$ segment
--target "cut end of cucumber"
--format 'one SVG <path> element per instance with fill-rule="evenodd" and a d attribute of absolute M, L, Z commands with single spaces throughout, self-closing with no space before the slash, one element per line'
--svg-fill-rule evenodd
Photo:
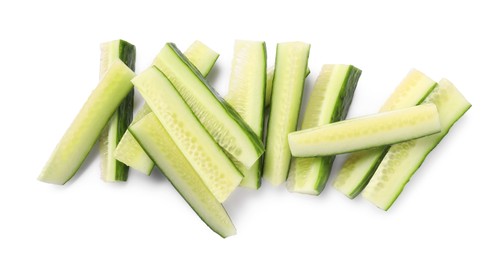
<path fill-rule="evenodd" d="M 401 82 L 392 94 L 381 108 L 380 111 L 381 112 L 389 111 L 399 109 L 416 105 L 423 101 L 425 98 L 436 85 L 436 82 L 431 79 L 421 72 L 413 68 L 408 74 Z"/>

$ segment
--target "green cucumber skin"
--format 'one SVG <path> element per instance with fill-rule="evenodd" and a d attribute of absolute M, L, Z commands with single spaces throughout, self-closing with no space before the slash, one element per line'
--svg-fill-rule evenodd
<path fill-rule="evenodd" d="M 331 122 L 343 120 L 347 117 L 350 107 L 352 103 L 354 94 L 360 77 L 363 71 L 353 66 L 350 66 L 350 71 L 345 81 L 343 89 L 344 93 L 340 95 L 340 101 L 336 102 L 334 111 Z M 325 187 L 331 171 L 335 156 L 326 156 L 321 159 L 321 165 L 317 180 L 315 189 L 318 194 L 322 192 Z"/>
<path fill-rule="evenodd" d="M 385 146 L 387 147 L 382 147 L 376 148 L 376 152 L 380 154 L 379 155 L 376 159 L 376 160 L 372 166 L 361 181 L 349 195 L 348 198 L 353 199 L 361 193 L 362 191 L 367 185 L 371 179 L 378 167 L 380 163 L 383 159 L 387 153 L 390 146 Z"/>
<path fill-rule="evenodd" d="M 177 54 L 178 58 L 189 68 L 206 87 L 206 88 L 220 103 L 229 116 L 235 121 L 246 134 L 246 135 L 253 145 L 254 149 L 257 154 L 262 154 L 264 151 L 263 145 L 259 138 L 247 124 L 243 120 L 239 115 L 220 95 L 217 91 L 212 88 L 208 82 L 198 70 L 185 56 L 176 46 L 174 43 L 167 43 L 166 46 Z"/>
<path fill-rule="evenodd" d="M 134 89 L 132 89 L 118 107 L 117 112 L 118 121 L 117 128 L 116 147 L 132 121 L 133 116 L 134 98 Z M 128 42 L 120 39 L 120 51 L 119 49 L 120 56 L 119 58 L 133 71 L 135 71 L 136 55 L 136 47 Z M 116 165 L 115 180 L 120 181 L 127 181 L 128 176 L 129 166 L 115 159 L 113 160 Z"/>

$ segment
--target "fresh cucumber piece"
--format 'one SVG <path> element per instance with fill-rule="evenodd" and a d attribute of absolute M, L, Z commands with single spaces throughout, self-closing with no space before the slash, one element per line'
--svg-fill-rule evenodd
<path fill-rule="evenodd" d="M 135 76 L 134 72 L 121 61 L 117 59 L 110 67 L 100 81 L 98 85 L 91 94 L 53 152 L 38 178 L 41 181 L 61 185 L 65 183 L 73 177 L 99 137 L 100 133 L 124 98 L 128 95 L 133 86 L 130 80 Z"/>
<path fill-rule="evenodd" d="M 393 144 L 437 133 L 441 130 L 438 112 L 434 104 L 424 104 L 418 106 L 381 113 L 337 122 L 330 124 L 290 133 L 288 137 L 291 151 L 293 156 L 300 157 L 307 157 L 331 155 L 363 150 L 381 146 Z"/>
<path fill-rule="evenodd" d="M 209 189 L 215 196 L 222 203 L 239 184 L 242 178 L 241 174 L 203 126 L 169 80 L 164 75 L 157 67 L 152 66 L 143 72 L 132 80 L 135 86 L 178 147 L 202 179 Z"/>
<path fill-rule="evenodd" d="M 361 74 L 361 70 L 351 65 L 334 65 L 324 65 L 317 79 L 313 90 L 310 96 L 301 126 L 301 129 L 307 129 L 327 124 L 345 119 L 351 104 L 358 80 Z M 326 183 L 335 157 L 329 156 L 326 157 L 292 158 L 287 183 L 287 189 L 292 192 L 296 192 L 317 195 L 324 189 Z"/>
<path fill-rule="evenodd" d="M 239 40 L 235 42 L 234 53 L 231 69 L 231 73 L 228 93 L 225 99 L 236 111 L 250 127 L 258 137 L 262 140 L 263 132 L 264 110 L 266 71 L 266 49 L 265 42 Z M 240 171 L 244 176 L 240 185 L 249 188 L 258 189 L 260 185 L 261 167 L 261 159 L 257 160 L 249 169 L 233 158 L 231 158 Z"/>
<path fill-rule="evenodd" d="M 126 181 L 128 176 L 128 166 L 115 159 L 113 155 L 118 143 L 124 134 L 132 120 L 134 95 L 134 90 L 132 89 L 121 103 L 116 111 L 112 116 L 108 124 L 102 132 L 99 141 L 99 145 L 101 164 L 101 178 L 105 181 L 113 182 L 114 181 Z M 135 71 L 135 65 L 136 51 L 135 46 L 123 40 L 116 40 L 114 41 L 102 43 L 100 47 L 101 51 L 100 68 L 100 77 L 101 79 L 113 62 L 119 59 L 123 61 L 131 70 Z"/>
<path fill-rule="evenodd" d="M 213 67 L 219 56 L 219 54 L 211 49 L 200 41 L 194 41 L 184 53 L 186 57 L 197 69 L 203 77 L 206 77 Z"/>
<path fill-rule="evenodd" d="M 428 96 L 423 103 L 427 104 L 431 103 L 437 106 L 439 113 L 441 125 L 441 132 L 433 135 L 414 140 L 392 145 L 383 159 L 369 183 L 363 191 L 363 197 L 383 210 L 388 210 L 400 194 L 405 186 L 413 175 L 421 165 L 427 156 L 438 144 L 448 132 L 453 125 L 472 106 L 455 87 L 452 83 L 445 79 L 442 79 L 439 84 Z"/>
<path fill-rule="evenodd" d="M 273 81 L 273 85 L 272 96 L 266 141 L 266 150 L 264 160 L 263 175 L 265 179 L 274 185 L 279 185 L 285 181 L 288 173 L 291 157 L 287 140 L 287 135 L 296 130 L 300 108 L 304 87 L 305 75 L 310 49 L 310 45 L 302 42 L 290 42 L 288 43 L 281 43 L 277 45 L 275 65 L 275 73 Z"/>
<path fill-rule="evenodd" d="M 208 83 L 197 70 L 178 49 L 173 43 L 167 43 L 155 59 L 154 64 L 170 81 L 187 103 L 202 124 L 224 150 L 248 168 L 250 168 L 258 159 L 264 151 L 262 143 L 258 137 L 243 120 L 232 107 L 227 104 L 208 84 Z"/>
<path fill-rule="evenodd" d="M 126 131 L 114 152 L 115 159 L 149 176 L 154 166 L 153 162 L 134 138 L 129 131 Z M 219 55 L 200 41 L 195 41 L 184 53 L 189 60 L 201 73 L 205 78 L 214 65 Z M 138 121 L 146 115 L 151 112 L 151 111 L 147 104 L 144 104 L 136 114 L 133 119 L 132 124 Z"/>
<path fill-rule="evenodd" d="M 350 154 L 347 158 L 335 179 L 333 186 L 348 197 L 353 198 L 359 194 L 366 185 L 385 154 L 389 146 L 355 152 Z M 420 104 L 436 85 L 436 82 L 431 79 L 418 70 L 413 69 L 408 73 L 382 107 L 379 112 L 384 112 L 414 106 Z"/>
<path fill-rule="evenodd" d="M 161 171 L 190 206 L 207 225 L 215 232 L 224 238 L 236 234 L 235 228 L 225 209 L 210 191 L 186 158 L 178 148 L 173 140 L 163 127 L 155 115 L 151 112 L 129 128 L 132 133 L 152 159 Z"/>
<path fill-rule="evenodd" d="M 276 67 L 272 66 L 267 69 L 266 87 L 265 98 L 265 107 L 267 107 L 270 105 L 271 101 L 271 96 L 273 84 L 274 72 L 275 68 Z M 306 73 L 305 76 L 307 77 L 310 73 L 311 72 L 309 68 L 307 67 Z"/>

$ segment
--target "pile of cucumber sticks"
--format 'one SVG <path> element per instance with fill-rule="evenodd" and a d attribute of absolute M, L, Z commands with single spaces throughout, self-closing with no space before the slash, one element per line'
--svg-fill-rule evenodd
<path fill-rule="evenodd" d="M 276 50 L 275 65 L 267 69 L 266 48 L 264 41 L 236 41 L 227 96 L 223 98 L 211 87 L 205 78 L 220 55 L 197 40 L 183 53 L 172 43 L 167 43 L 155 58 L 151 66 L 138 74 L 134 72 L 136 52 L 135 46 L 121 39 L 101 44 L 100 81 L 62 138 L 39 176 L 40 181 L 63 185 L 76 173 L 95 143 L 99 139 L 102 179 L 106 181 L 127 181 L 129 166 L 148 176 L 156 165 L 204 222 L 220 236 L 225 237 L 235 234 L 236 230 L 222 204 L 239 185 L 258 190 L 262 178 L 274 185 L 286 184 L 288 191 L 316 195 L 320 194 L 328 181 L 335 155 L 349 153 L 332 186 L 352 199 L 362 192 L 363 197 L 385 211 L 393 204 L 411 177 L 452 126 L 471 106 L 461 93 L 446 79 L 435 82 L 419 71 L 412 69 L 376 114 L 346 119 L 361 72 L 356 66 L 325 64 L 318 75 L 299 129 L 297 129 L 306 76 L 310 73 L 307 65 L 311 45 L 300 42 L 278 43 Z M 133 117 L 134 88 L 146 101 Z"/>

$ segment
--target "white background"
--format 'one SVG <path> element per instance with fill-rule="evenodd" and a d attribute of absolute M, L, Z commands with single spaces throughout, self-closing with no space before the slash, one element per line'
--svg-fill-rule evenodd
<path fill-rule="evenodd" d="M 361 258 L 386 259 L 503 259 L 504 223 L 503 155 L 500 148 L 504 146 L 502 119 L 504 60 L 504 9 L 494 1 L 330 1 L 292 1 L 281 3 L 260 0 L 224 3 L 220 1 L 164 1 L 157 3 L 146 1 L 111 1 L 93 4 L 46 0 L 42 1 L 3 1 L 0 5 L 0 111 L 1 115 L 0 228 L 0 259 L 194 259 L 198 257 L 213 259 L 312 259 L 321 257 L 339 259 Z M 145 69 L 166 41 L 173 41 L 183 50 L 194 40 L 199 39 L 222 54 L 209 80 L 221 93 L 226 91 L 234 39 L 266 40 L 270 65 L 273 61 L 276 42 L 299 40 L 312 43 L 309 65 L 312 70 L 307 82 L 307 94 L 323 63 L 351 63 L 363 70 L 350 113 L 352 117 L 376 112 L 395 87 L 411 68 L 417 68 L 436 80 L 446 77 L 456 84 L 473 106 L 429 157 L 388 212 L 383 212 L 361 198 L 349 200 L 330 186 L 318 197 L 288 193 L 284 186 L 273 187 L 266 182 L 258 192 L 240 188 L 224 203 L 238 230 L 237 236 L 222 239 L 205 226 L 158 171 L 147 177 L 133 170 L 127 183 L 111 184 L 100 181 L 96 149 L 80 172 L 63 187 L 38 182 L 36 178 L 53 149 L 97 82 L 99 66 L 99 43 L 120 38 L 126 39 L 137 46 L 137 72 Z M 341 157 L 336 162 L 331 181 L 341 161 Z"/>

